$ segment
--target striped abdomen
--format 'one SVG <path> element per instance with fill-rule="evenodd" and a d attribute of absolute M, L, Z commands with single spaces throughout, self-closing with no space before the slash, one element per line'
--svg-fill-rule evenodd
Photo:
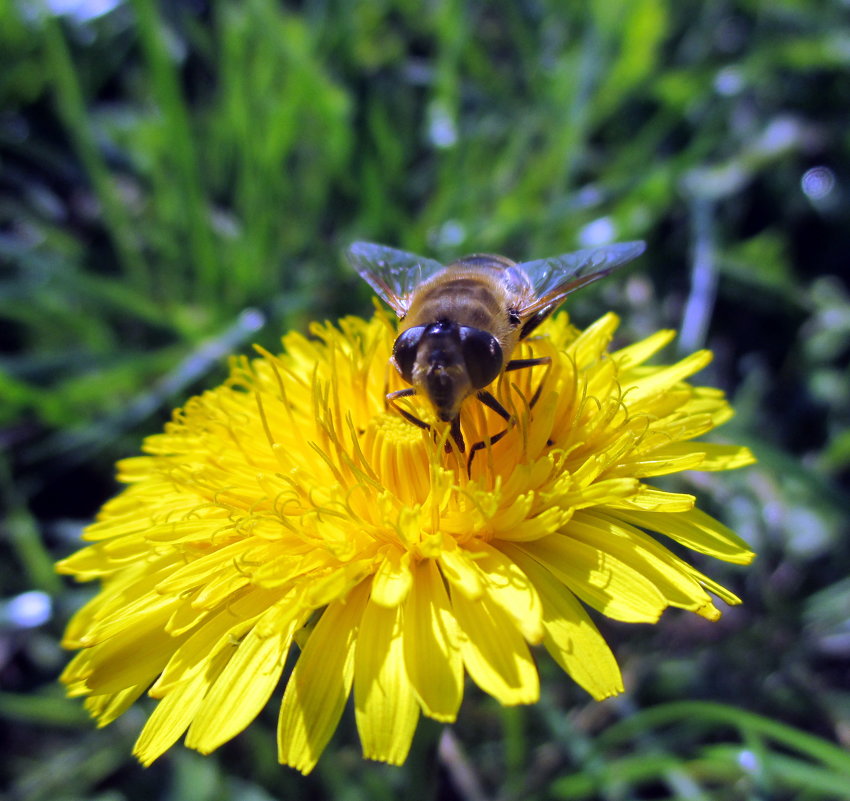
<path fill-rule="evenodd" d="M 488 266 L 476 264 L 466 264 L 466 260 L 448 267 L 421 285 L 416 291 L 403 324 L 403 329 L 441 321 L 449 321 L 492 333 L 500 342 L 503 348 L 511 349 L 516 340 L 516 324 L 508 313 L 518 300 L 511 295 L 506 284 L 504 267 L 497 263 Z"/>

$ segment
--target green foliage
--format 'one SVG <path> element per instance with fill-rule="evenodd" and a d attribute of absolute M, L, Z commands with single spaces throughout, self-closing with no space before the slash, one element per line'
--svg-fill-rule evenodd
<path fill-rule="evenodd" d="M 0 0 L 0 426 L 9 451 L 0 471 L 0 504 L 6 512 L 3 597 L 36 588 L 54 595 L 56 618 L 42 628 L 17 630 L 8 620 L 0 717 L 10 732 L 0 780 L 14 798 L 416 798 L 470 773 L 488 798 L 828 799 L 846 796 L 850 696 L 847 689 L 847 479 L 850 474 L 848 235 L 848 26 L 845 3 L 666 0 L 369 2 L 122 2 L 96 19 L 52 15 L 44 4 Z M 609 238 L 647 238 L 649 253 L 622 278 L 589 290 L 570 306 L 580 324 L 609 306 L 622 312 L 626 340 L 664 326 L 680 327 L 684 349 L 710 345 L 718 356 L 707 381 L 729 388 L 739 414 L 729 437 L 749 441 L 762 464 L 730 478 L 696 475 L 691 483 L 761 554 L 753 570 L 723 577 L 746 601 L 714 629 L 672 615 L 651 632 L 611 627 L 607 633 L 628 668 L 629 702 L 590 703 L 549 675 L 549 702 L 528 711 L 498 710 L 471 693 L 454 738 L 441 743 L 440 775 L 424 776 L 440 728 L 424 729 L 408 767 L 393 770 L 360 762 L 353 731 L 340 731 L 315 776 L 305 780 L 275 766 L 272 735 L 262 721 L 210 759 L 176 749 L 146 773 L 127 758 L 140 718 L 132 713 L 105 735 L 80 722 L 78 703 L 61 701 L 53 681 L 64 660 L 56 640 L 81 591 L 61 588 L 48 564 L 74 547 L 80 526 L 111 493 L 111 467 L 191 393 L 220 378 L 224 357 L 317 318 L 370 311 L 369 290 L 340 262 L 340 249 L 354 238 L 374 240 L 444 259 L 469 251 L 501 252 L 524 260 L 567 251 Z M 674 704 L 684 697 L 718 703 Z"/>

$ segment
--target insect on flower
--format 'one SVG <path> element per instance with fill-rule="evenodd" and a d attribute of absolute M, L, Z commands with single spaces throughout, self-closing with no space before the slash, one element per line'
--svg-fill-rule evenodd
<path fill-rule="evenodd" d="M 460 409 L 465 399 L 472 395 L 504 419 L 509 428 L 514 422 L 511 415 L 486 387 L 504 372 L 548 364 L 549 358 L 512 359 L 514 348 L 543 322 L 571 293 L 603 277 L 639 256 L 646 249 L 643 241 L 632 241 L 579 251 L 518 264 L 500 255 L 473 254 L 446 265 L 417 255 L 376 244 L 356 241 L 347 252 L 347 258 L 359 274 L 402 320 L 390 360 L 409 387 L 386 394 L 387 401 L 408 421 L 427 430 L 431 426 L 395 404 L 398 399 L 420 394 L 428 398 L 438 419 L 450 423 L 450 434 L 461 453 L 466 449 L 460 428 Z M 473 444 L 470 458 L 484 443 Z M 506 433 L 507 429 L 491 438 L 494 443 Z"/>
<path fill-rule="evenodd" d="M 69 623 L 62 645 L 77 652 L 61 676 L 71 696 L 86 696 L 85 706 L 102 726 L 114 721 L 144 692 L 157 702 L 133 749 L 142 763 L 149 766 L 185 735 L 186 746 L 208 754 L 235 736 L 261 714 L 278 687 L 283 689 L 277 733 L 278 760 L 305 773 L 312 771 L 336 729 L 350 698 L 365 757 L 399 765 L 406 760 L 421 715 L 446 724 L 456 722 L 469 681 L 507 707 L 538 702 L 540 646 L 597 701 L 623 692 L 623 678 L 614 656 L 584 606 L 618 621 L 651 624 L 673 606 L 715 621 L 722 615 L 711 594 L 732 605 L 740 599 L 666 547 L 661 538 L 737 565 L 754 557 L 745 541 L 695 506 L 694 496 L 653 487 L 652 477 L 694 469 L 714 471 L 739 468 L 754 461 L 748 448 L 695 440 L 733 415 L 721 391 L 687 382 L 712 359 L 704 350 L 670 364 L 646 364 L 674 335 L 664 330 L 618 350 L 608 348 L 619 321 L 609 313 L 581 332 L 560 315 L 540 326 L 546 337 L 517 355 L 549 356 L 536 413 L 518 421 L 470 481 L 453 451 L 444 459 L 440 443 L 384 408 L 380 390 L 395 337 L 384 316 L 312 325 L 310 338 L 294 331 L 284 336 L 282 353 L 235 358 L 227 382 L 187 401 L 161 432 L 146 440 L 142 454 L 118 463 L 122 492 L 106 504 L 85 534 L 87 545 L 58 564 L 59 572 L 102 585 Z M 469 454 L 480 430 L 495 429 L 503 421 L 493 412 L 482 425 L 464 428 Z M 524 410 L 535 392 L 527 370 L 514 393 Z M 499 330 L 470 326 L 495 337 Z"/>

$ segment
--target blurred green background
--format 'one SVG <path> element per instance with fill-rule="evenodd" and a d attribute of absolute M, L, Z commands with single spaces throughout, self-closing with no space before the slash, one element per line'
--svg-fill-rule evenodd
<path fill-rule="evenodd" d="M 850 293 L 850 6 L 837 0 L 478 2 L 405 0 L 284 2 L 0 0 L 0 503 L 3 509 L 0 620 L 0 790 L 7 799 L 416 799 L 850 799 L 850 548 L 846 513 L 850 489 Z M 433 752 L 440 727 L 422 725 L 407 766 L 391 768 L 362 761 L 349 714 L 313 775 L 306 779 L 274 762 L 274 705 L 245 733 L 206 759 L 179 746 L 146 771 L 128 755 L 145 713 L 137 707 L 105 731 L 95 731 L 77 701 L 66 700 L 55 679 L 68 657 L 57 644 L 67 618 L 96 588 L 68 584 L 52 573 L 52 561 L 76 549 L 81 529 L 116 488 L 112 464 L 137 449 L 189 395 L 222 380 L 229 352 L 248 352 L 253 341 L 275 349 L 281 333 L 319 318 L 371 313 L 370 291 L 341 261 L 341 248 L 363 238 L 446 259 L 473 251 L 501 252 L 520 261 L 634 237 L 648 240 L 648 252 L 635 265 L 569 301 L 573 320 L 583 326 L 607 308 L 622 314 L 622 344 L 662 327 L 678 328 L 682 352 L 709 345 L 717 359 L 698 379 L 729 391 L 739 415 L 719 436 L 751 445 L 760 465 L 728 475 L 691 474 L 668 486 L 699 494 L 700 505 L 739 531 L 760 554 L 749 570 L 694 560 L 745 599 L 717 624 L 671 612 L 655 627 L 601 623 L 626 674 L 627 695 L 596 705 L 542 657 L 543 701 L 532 708 L 505 709 L 472 690 L 440 758 Z"/>

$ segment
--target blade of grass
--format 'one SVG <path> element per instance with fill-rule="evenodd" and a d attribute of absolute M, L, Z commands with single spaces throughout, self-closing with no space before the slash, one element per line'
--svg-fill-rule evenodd
<path fill-rule="evenodd" d="M 139 241 L 133 229 L 133 225 L 126 212 L 117 189 L 93 136 L 89 115 L 75 68 L 57 16 L 46 15 L 44 40 L 45 56 L 55 88 L 55 98 L 58 109 L 102 207 L 109 235 L 125 274 L 137 290 L 143 293 L 148 292 L 151 286 L 151 275 L 141 254 Z"/>
<path fill-rule="evenodd" d="M 149 0 L 133 0 L 133 6 L 137 16 L 139 36 L 150 70 L 150 85 L 162 114 L 165 127 L 164 135 L 168 145 L 164 163 L 172 170 L 177 183 L 175 190 L 182 198 L 182 209 L 185 215 L 182 228 L 188 240 L 188 277 L 192 279 L 191 300 L 215 305 L 221 288 L 221 278 L 209 218 L 187 107 L 180 90 L 175 67 L 167 46 L 167 40 L 154 3 Z M 172 274 L 169 280 L 177 280 Z"/>
<path fill-rule="evenodd" d="M 14 484 L 7 459 L 0 453 L 0 498 L 8 512 L 5 522 L 8 538 L 19 566 L 24 572 L 24 584 L 30 588 L 40 589 L 54 596 L 62 590 L 62 583 L 53 566 L 53 559 L 42 541 L 37 521 L 30 513 L 22 498 L 18 487 Z"/>
<path fill-rule="evenodd" d="M 59 697 L 57 686 L 55 692 L 18 694 L 18 693 L 0 692 L 0 719 L 21 721 L 31 725 L 41 725 L 45 726 L 77 729 L 90 718 L 76 699 Z"/>
<path fill-rule="evenodd" d="M 135 399 L 113 414 L 83 427 L 58 431 L 27 453 L 29 462 L 49 457 L 56 459 L 62 457 L 65 467 L 85 461 L 109 442 L 114 440 L 122 433 L 142 421 L 183 392 L 185 387 L 205 375 L 213 365 L 253 336 L 266 323 L 263 314 L 254 309 L 247 309 L 240 314 L 237 319 L 217 335 L 200 343 L 172 369 L 160 378 L 150 389 L 137 395 Z"/>
<path fill-rule="evenodd" d="M 850 754 L 839 747 L 823 739 L 783 723 L 749 712 L 712 702 L 688 701 L 666 704 L 641 711 L 611 726 L 599 735 L 597 742 L 600 747 L 608 748 L 616 745 L 642 731 L 685 721 L 691 726 L 698 725 L 721 724 L 733 727 L 742 732 L 751 730 L 766 738 L 818 761 L 847 776 L 850 783 Z"/>

